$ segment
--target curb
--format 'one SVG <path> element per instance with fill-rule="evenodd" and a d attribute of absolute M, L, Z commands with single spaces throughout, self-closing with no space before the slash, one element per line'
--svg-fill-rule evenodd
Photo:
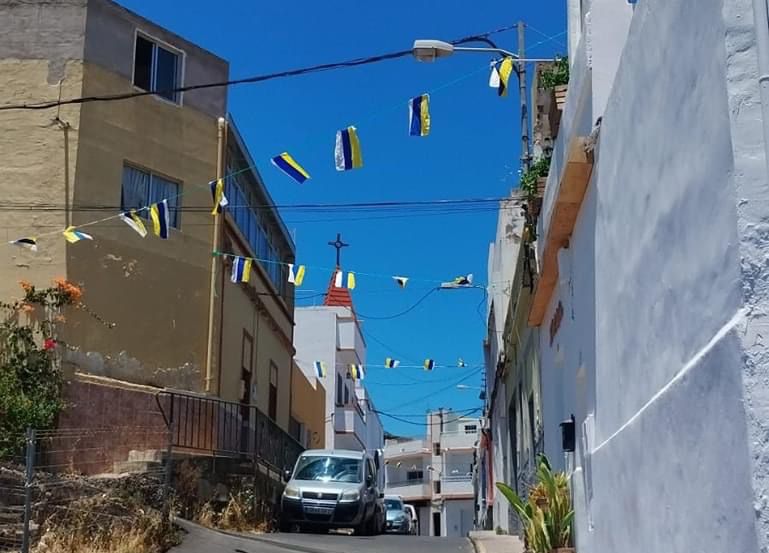
<path fill-rule="evenodd" d="M 487 551 L 481 540 L 477 538 L 472 536 L 468 536 L 468 540 L 469 539 L 476 553 L 487 553 Z"/>

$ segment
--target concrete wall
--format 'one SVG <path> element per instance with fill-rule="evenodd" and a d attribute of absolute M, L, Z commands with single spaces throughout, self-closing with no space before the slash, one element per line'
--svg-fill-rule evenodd
<path fill-rule="evenodd" d="M 764 551 L 768 545 L 766 407 L 767 385 L 757 374 L 765 373 L 768 361 L 760 336 L 765 330 L 767 306 L 765 250 L 766 156 L 762 132 L 752 5 L 748 0 L 699 2 L 695 12 L 681 3 L 648 0 L 638 3 L 606 105 L 594 172 L 569 247 L 559 254 L 560 280 L 543 324 L 547 325 L 559 300 L 566 315 L 552 346 L 541 339 L 547 451 L 558 458 L 558 419 L 574 412 L 578 423 L 578 452 L 566 465 L 573 468 L 578 551 Z M 678 63 L 659 63 L 674 51 Z"/>

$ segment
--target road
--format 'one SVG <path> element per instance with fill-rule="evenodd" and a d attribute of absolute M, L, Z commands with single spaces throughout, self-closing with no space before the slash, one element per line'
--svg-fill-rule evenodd
<path fill-rule="evenodd" d="M 170 553 L 354 553 L 473 553 L 474 549 L 469 540 L 462 538 L 442 538 L 387 535 L 369 537 L 360 537 L 334 534 L 330 535 L 296 534 L 274 534 L 250 536 L 226 534 L 206 529 L 180 520 L 179 524 L 187 531 L 182 544 L 172 549 Z"/>

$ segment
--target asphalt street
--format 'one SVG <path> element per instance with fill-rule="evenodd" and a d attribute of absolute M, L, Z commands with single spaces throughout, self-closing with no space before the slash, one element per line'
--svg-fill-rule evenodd
<path fill-rule="evenodd" d="M 335 534 L 327 535 L 301 534 L 237 535 L 214 531 L 183 521 L 178 521 L 186 533 L 182 544 L 172 549 L 173 553 L 331 553 L 473 553 L 474 549 L 470 541 L 464 538 L 447 538 L 386 535 L 370 537 L 361 537 Z"/>

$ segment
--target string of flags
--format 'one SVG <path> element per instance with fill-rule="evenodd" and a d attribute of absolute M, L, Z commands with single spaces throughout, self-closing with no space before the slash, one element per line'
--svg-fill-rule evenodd
<path fill-rule="evenodd" d="M 434 359 L 430 358 L 425 359 L 422 365 L 404 365 L 397 359 L 391 357 L 387 357 L 383 365 L 367 364 L 366 366 L 370 368 L 384 368 L 388 369 L 401 368 L 410 368 L 421 369 L 425 371 L 432 371 L 436 368 L 448 368 L 453 367 L 462 368 L 466 368 L 467 363 L 460 357 L 455 365 L 438 365 Z M 351 378 L 355 380 L 363 380 L 365 377 L 365 369 L 363 364 L 348 364 L 340 363 L 336 366 L 346 368 Z M 328 366 L 324 361 L 315 360 L 313 364 L 314 371 L 318 378 L 323 378 L 328 375 Z"/>
<path fill-rule="evenodd" d="M 76 226 L 67 228 L 60 233 L 72 244 L 84 240 L 95 240 L 94 236 L 80 231 L 79 227 L 88 226 L 113 219 L 119 218 L 144 239 L 148 233 L 143 218 L 140 214 L 146 211 L 152 224 L 153 234 L 165 240 L 169 238 L 170 221 L 168 200 L 173 198 L 166 198 L 159 202 L 139 208 L 121 212 L 115 215 Z M 335 166 L 338 171 L 346 171 L 363 167 L 362 147 L 357 128 L 352 125 L 337 131 L 334 153 Z M 424 137 L 430 135 L 432 124 L 429 94 L 425 93 L 408 99 L 408 135 Z M 300 185 L 310 179 L 310 174 L 298 161 L 286 151 L 270 159 L 275 167 Z M 513 59 L 508 57 L 492 63 L 492 74 L 489 82 L 490 86 L 497 88 L 499 96 L 507 96 L 508 82 L 513 69 Z M 212 215 L 220 215 L 229 203 L 225 195 L 225 177 L 212 180 L 208 183 L 212 196 Z M 38 250 L 38 239 L 42 236 L 57 234 L 53 232 L 34 236 L 24 236 L 7 243 L 35 252 Z M 408 277 L 394 276 L 396 283 L 403 289 L 406 285 Z M 352 287 L 348 279 L 348 288 L 354 288 L 356 275 L 352 275 Z M 231 176 L 255 167 L 248 167 L 226 176 Z M 175 197 L 184 195 L 180 192 Z"/>

